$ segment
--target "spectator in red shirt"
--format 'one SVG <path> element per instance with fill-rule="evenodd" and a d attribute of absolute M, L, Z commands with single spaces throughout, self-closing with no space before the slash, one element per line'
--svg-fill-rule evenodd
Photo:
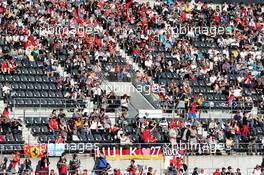
<path fill-rule="evenodd" d="M 1 70 L 3 74 L 6 74 L 8 71 L 8 62 L 7 61 L 3 61 L 2 65 L 1 66 Z"/>
<path fill-rule="evenodd" d="M 128 174 L 129 172 L 129 175 L 136 175 L 137 169 L 136 165 L 135 164 L 135 160 L 132 159 L 130 162 L 130 164 L 128 168 L 127 169 Z"/>
<path fill-rule="evenodd" d="M 8 119 L 9 117 L 9 112 L 7 107 L 5 107 L 3 112 L 2 115 L 4 118 Z"/>
<path fill-rule="evenodd" d="M 213 174 L 214 175 L 220 175 L 220 171 L 218 167 Z"/>
<path fill-rule="evenodd" d="M 195 101 L 196 100 L 193 100 L 190 106 L 188 117 L 188 118 L 193 119 L 197 118 L 196 117 L 196 111 L 197 105 Z"/>
<path fill-rule="evenodd" d="M 15 70 L 16 66 L 16 64 L 14 60 L 12 60 L 9 64 L 8 73 L 9 73 L 13 74 Z"/>
<path fill-rule="evenodd" d="M 143 141 L 146 143 L 154 143 L 155 142 L 155 138 L 153 137 L 151 133 L 152 133 L 152 132 L 155 128 L 154 126 L 151 130 L 149 127 L 143 131 Z"/>
<path fill-rule="evenodd" d="M 59 128 L 57 120 L 55 116 L 52 117 L 54 118 L 49 119 L 48 126 L 49 124 L 49 130 L 51 135 L 49 135 L 53 138 L 55 138 L 56 130 L 57 132 Z"/>

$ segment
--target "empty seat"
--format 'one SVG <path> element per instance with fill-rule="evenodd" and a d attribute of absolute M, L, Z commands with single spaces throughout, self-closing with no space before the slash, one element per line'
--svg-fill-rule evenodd
<path fill-rule="evenodd" d="M 38 117 L 34 117 L 33 120 L 33 124 L 36 125 L 41 125 L 42 124 L 41 120 L 42 119 Z"/>
<path fill-rule="evenodd" d="M 46 117 L 42 117 L 41 120 L 42 125 L 47 125 L 48 123 L 48 118 Z"/>
<path fill-rule="evenodd" d="M 31 132 L 33 136 L 37 136 L 40 132 L 40 127 L 36 126 L 35 126 L 31 128 Z"/>
<path fill-rule="evenodd" d="M 32 125 L 33 121 L 33 118 L 31 117 L 25 117 L 24 121 L 27 127 Z"/>

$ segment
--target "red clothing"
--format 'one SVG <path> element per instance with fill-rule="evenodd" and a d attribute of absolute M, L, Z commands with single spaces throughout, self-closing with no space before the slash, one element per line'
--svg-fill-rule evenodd
<path fill-rule="evenodd" d="M 177 125 L 174 119 L 173 118 L 169 124 L 169 128 L 176 128 Z"/>
<path fill-rule="evenodd" d="M 9 118 L 9 112 L 7 111 L 3 111 L 3 114 L 2 114 L 4 118 Z"/>
<path fill-rule="evenodd" d="M 242 136 L 243 136 L 247 137 L 249 133 L 249 126 L 247 125 L 243 125 L 243 127 Z"/>
<path fill-rule="evenodd" d="M 137 169 L 138 168 L 134 165 L 131 171 L 131 166 L 130 168 L 131 164 L 127 169 L 127 172 L 129 172 L 129 175 L 132 175 L 130 174 L 135 175 L 136 175 Z"/>
<path fill-rule="evenodd" d="M 196 102 L 194 102 L 191 104 L 190 111 L 192 113 L 196 113 L 196 109 L 197 107 Z"/>
<path fill-rule="evenodd" d="M 60 174 L 64 174 L 63 175 L 65 174 L 66 175 L 67 173 L 68 168 L 66 168 L 68 167 L 64 164 L 61 165 Z"/>
<path fill-rule="evenodd" d="M 6 63 L 2 63 L 1 70 L 2 68 L 2 72 L 7 72 L 8 64 Z"/>
<path fill-rule="evenodd" d="M 150 129 L 146 129 L 148 130 L 143 131 L 143 139 L 145 143 L 154 143 L 155 142 L 155 138 L 153 138 L 153 135 L 152 137 Z"/>
<path fill-rule="evenodd" d="M 13 73 L 14 73 L 15 67 L 16 67 L 15 63 L 11 63 L 9 64 L 10 72 Z"/>
<path fill-rule="evenodd" d="M 49 122 L 49 129 L 52 130 L 58 130 L 59 129 L 57 120 L 55 119 L 50 119 Z"/>
<path fill-rule="evenodd" d="M 249 74 L 247 74 L 245 81 L 246 84 L 251 84 L 251 75 Z"/>
<path fill-rule="evenodd" d="M 220 175 L 220 172 L 216 171 L 212 174 L 215 175 Z"/>
<path fill-rule="evenodd" d="M 48 167 L 44 167 L 40 169 L 38 173 L 38 175 L 48 175 Z"/>

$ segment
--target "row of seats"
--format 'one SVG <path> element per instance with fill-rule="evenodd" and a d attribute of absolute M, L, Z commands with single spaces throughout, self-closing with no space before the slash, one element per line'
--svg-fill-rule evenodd
<path fill-rule="evenodd" d="M 14 90 L 16 91 L 12 91 L 12 98 L 64 98 L 64 96 L 61 91 L 42 90 L 38 91 L 34 90 Z"/>
<path fill-rule="evenodd" d="M 39 83 L 44 82 L 42 83 L 56 82 L 57 78 L 58 77 L 50 77 L 50 78 L 45 75 L 24 75 L 18 74 L 14 75 L 8 74 L 6 75 L 0 74 L 0 82 L 6 83 L 17 82 L 17 83 L 22 82 L 26 83 L 27 82 L 31 82 L 31 83 L 35 82 Z"/>
<path fill-rule="evenodd" d="M 15 70 L 15 74 L 24 75 L 44 75 L 44 73 L 42 69 L 40 68 L 31 68 L 21 67 L 17 67 Z"/>
<path fill-rule="evenodd" d="M 12 99 L 8 102 L 10 106 L 23 107 L 51 107 L 49 108 L 56 107 L 72 107 L 76 106 L 76 103 L 72 100 L 67 99 L 63 98 L 31 98 L 21 99 L 17 98 L 19 99 Z"/>
<path fill-rule="evenodd" d="M 44 65 L 43 61 L 33 61 L 21 60 L 17 60 L 16 63 L 16 67 L 21 68 L 19 67 L 32 68 L 40 68 L 44 66 Z"/>
<path fill-rule="evenodd" d="M 55 83 L 33 83 L 29 82 L 23 83 L 19 83 L 13 82 L 11 85 L 12 90 L 58 90 L 58 88 Z M 1 88 L 5 85 L 2 83 L 0 83 L 0 88 Z"/>
<path fill-rule="evenodd" d="M 0 145 L 3 144 L 23 144 L 24 142 L 23 138 L 21 134 L 14 134 L 16 135 L 10 134 L 6 134 L 5 136 L 4 134 L 5 140 L 6 141 L 2 141 Z"/>

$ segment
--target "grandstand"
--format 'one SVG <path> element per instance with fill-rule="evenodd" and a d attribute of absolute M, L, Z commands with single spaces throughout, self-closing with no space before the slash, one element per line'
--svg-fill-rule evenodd
<path fill-rule="evenodd" d="M 0 0 L 0 108 L 2 112 L 0 122 L 0 174 L 14 174 L 25 175 L 29 174 L 48 175 L 58 174 L 62 175 L 111 174 L 115 175 L 126 174 L 133 175 L 137 174 L 198 175 L 236 175 L 243 174 L 264 175 L 264 60 L 264 7 L 262 1 L 209 1 L 189 1 L 167 0 L 147 1 L 125 0 L 20 0 L 14 1 Z"/>

